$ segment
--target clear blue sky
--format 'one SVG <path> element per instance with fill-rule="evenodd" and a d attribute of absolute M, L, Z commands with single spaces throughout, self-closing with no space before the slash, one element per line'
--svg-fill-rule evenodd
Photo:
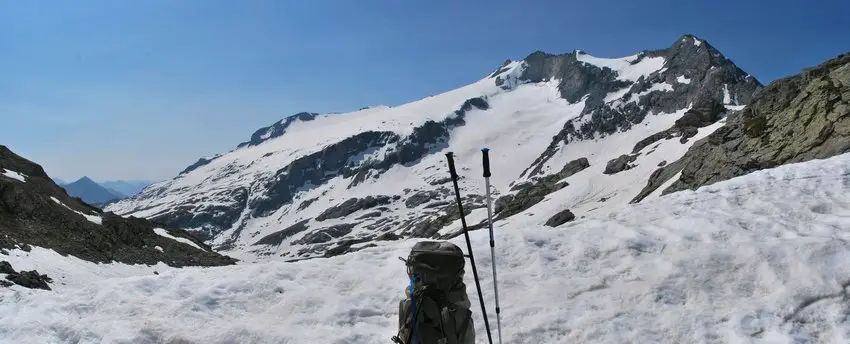
<path fill-rule="evenodd" d="M 692 33 L 709 41 L 741 67 L 765 83 L 850 50 L 850 2 L 840 0 L 780 1 L 606 1 L 447 1 L 369 0 L 310 1 L 106 0 L 30 1 L 0 0 L 0 143 L 43 165 L 52 176 L 71 180 L 86 174 L 95 179 L 166 179 L 202 156 L 229 150 L 259 128 L 298 111 L 347 111 L 374 104 L 396 105 L 468 84 L 494 70 L 506 59 L 521 59 L 536 50 L 558 53 L 581 49 L 602 57 L 626 56 L 641 50 L 669 47 L 683 33 Z"/>

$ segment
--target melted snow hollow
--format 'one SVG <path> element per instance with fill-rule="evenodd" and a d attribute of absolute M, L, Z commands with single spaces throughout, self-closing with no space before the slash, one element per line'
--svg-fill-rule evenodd
<path fill-rule="evenodd" d="M 532 226 L 497 229 L 495 239 L 504 343 L 847 343 L 850 339 L 850 324 L 845 319 L 850 306 L 844 294 L 850 275 L 850 153 L 833 158 L 783 166 L 700 188 L 671 194 L 600 216 L 572 222 L 558 228 Z M 89 271 L 93 265 L 62 256 L 31 260 L 26 269 L 60 266 L 90 280 L 84 285 L 70 284 L 54 291 L 32 290 L 15 286 L 0 290 L 0 339 L 10 343 L 76 342 L 80 343 L 387 343 L 396 330 L 398 305 L 407 283 L 404 267 L 397 257 L 406 255 L 415 240 L 401 240 L 342 256 L 289 263 L 271 262 L 212 268 L 159 269 L 159 276 L 148 269 L 120 269 L 120 275 Z M 488 312 L 495 327 L 493 289 L 487 231 L 470 232 Z M 472 275 L 465 277 L 474 310 L 478 342 L 484 342 L 485 334 Z M 461 237 L 451 240 L 466 249 Z"/>

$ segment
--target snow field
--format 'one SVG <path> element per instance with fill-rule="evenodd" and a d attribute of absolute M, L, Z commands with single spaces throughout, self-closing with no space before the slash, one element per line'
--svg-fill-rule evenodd
<path fill-rule="evenodd" d="M 850 153 L 830 159 L 779 167 L 691 191 L 676 193 L 601 216 L 573 222 L 559 228 L 533 227 L 500 228 L 495 235 L 503 332 L 506 343 L 841 343 L 850 341 L 850 325 L 844 319 L 849 306 L 842 293 L 850 275 Z M 407 283 L 403 265 L 396 257 L 405 256 L 415 240 L 402 240 L 338 257 L 289 263 L 271 262 L 216 268 L 167 269 L 160 274 L 118 278 L 97 277 L 96 282 L 51 292 L 16 287 L 0 290 L 0 342 L 23 343 L 75 342 L 80 343 L 386 343 L 396 330 L 398 304 Z M 470 232 L 489 315 L 495 318 L 487 231 Z M 485 337 L 480 310 L 474 306 L 478 342 Z M 479 304 L 470 272 L 465 277 L 473 306 Z M 451 241 L 466 249 L 461 236 Z"/>
<path fill-rule="evenodd" d="M 1 173 L 0 174 L 9 178 L 14 179 L 21 182 L 26 182 L 26 176 L 20 173 L 13 171 L 0 168 Z"/>

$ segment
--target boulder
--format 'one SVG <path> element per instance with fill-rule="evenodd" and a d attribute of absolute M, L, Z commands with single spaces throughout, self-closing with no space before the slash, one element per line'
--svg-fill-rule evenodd
<path fill-rule="evenodd" d="M 556 227 L 568 222 L 575 220 L 575 216 L 568 208 L 557 213 L 548 219 L 545 225 L 552 227 Z"/>
<path fill-rule="evenodd" d="M 633 168 L 630 165 L 630 163 L 636 160 L 636 155 L 621 155 L 620 157 L 610 160 L 607 164 L 603 174 L 615 174 Z"/>

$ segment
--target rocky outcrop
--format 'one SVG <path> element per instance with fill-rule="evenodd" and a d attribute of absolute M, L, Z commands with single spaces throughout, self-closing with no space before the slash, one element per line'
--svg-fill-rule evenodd
<path fill-rule="evenodd" d="M 179 175 L 183 175 L 208 164 L 220 156 L 221 155 L 216 155 L 212 157 L 204 157 L 199 159 L 199 160 L 185 168 L 184 170 L 179 173 Z"/>
<path fill-rule="evenodd" d="M 637 156 L 633 154 L 628 155 L 622 155 L 617 158 L 610 160 L 606 165 L 606 169 L 602 172 L 609 175 L 618 173 L 630 169 L 634 166 L 629 165 L 636 160 Z"/>
<path fill-rule="evenodd" d="M 186 204 L 175 207 L 170 212 L 160 215 L 152 217 L 152 220 L 167 224 L 168 226 L 180 228 L 228 228 L 239 218 L 248 197 L 248 190 L 245 188 L 237 188 L 230 190 L 223 190 L 212 196 L 222 198 L 228 201 L 215 204 L 198 206 L 191 203 L 196 200 L 191 200 Z"/>
<path fill-rule="evenodd" d="M 308 224 L 309 220 L 304 220 L 297 223 L 282 230 L 275 232 L 264 237 L 257 241 L 253 244 L 254 246 L 261 245 L 268 245 L 272 246 L 279 245 L 286 239 L 291 237 L 308 229 L 307 222 Z"/>
<path fill-rule="evenodd" d="M 629 203 L 637 203 L 644 199 L 681 171 L 683 163 L 682 160 L 678 160 L 670 164 L 665 164 L 660 168 L 655 170 L 650 176 L 645 187 Z"/>
<path fill-rule="evenodd" d="M 313 244 L 325 243 L 337 238 L 344 236 L 350 233 L 357 224 L 339 224 L 341 225 L 336 225 L 325 228 L 321 228 L 306 235 L 302 238 L 294 242 L 296 244 L 304 244 L 308 245 Z"/>
<path fill-rule="evenodd" d="M 22 247 L 30 245 L 51 249 L 63 255 L 71 255 L 90 262 L 106 263 L 114 261 L 129 264 L 147 264 L 152 265 L 162 262 L 171 266 L 208 266 L 227 265 L 235 263 L 234 259 L 218 254 L 187 232 L 180 230 L 169 230 L 171 235 L 185 238 L 194 242 L 203 249 L 199 249 L 156 234 L 153 229 L 164 226 L 144 219 L 120 217 L 111 213 L 104 213 L 99 209 L 70 196 L 47 176 L 42 167 L 15 154 L 4 146 L 0 146 L 0 168 L 27 176 L 21 181 L 0 175 L 0 236 L 7 250 L 9 246 Z M 155 250 L 158 245 L 163 251 Z"/>
<path fill-rule="evenodd" d="M 267 216 L 284 205 L 290 203 L 293 199 L 297 190 L 307 185 L 320 185 L 337 176 L 353 177 L 361 171 L 357 162 L 350 161 L 350 156 L 356 156 L 363 152 L 397 142 L 400 138 L 396 134 L 389 132 L 382 132 L 368 131 L 351 137 L 326 147 L 322 150 L 297 159 L 284 168 L 278 171 L 272 179 L 265 185 L 266 193 L 265 197 L 253 199 L 249 205 L 253 209 L 252 215 L 256 217 Z"/>
<path fill-rule="evenodd" d="M 327 209 L 314 219 L 318 221 L 323 221 L 329 219 L 339 218 L 344 217 L 361 210 L 368 209 L 381 205 L 385 205 L 391 203 L 391 198 L 388 196 L 368 196 L 362 199 L 356 198 L 351 198 L 340 204 Z"/>
<path fill-rule="evenodd" d="M 640 152 L 644 148 L 653 144 L 663 139 L 671 139 L 676 137 L 680 137 L 680 142 L 685 143 L 692 137 L 698 133 L 698 129 L 715 123 L 721 119 L 726 112 L 725 106 L 710 97 L 702 100 L 686 112 L 681 118 L 677 119 L 672 127 L 664 131 L 652 135 L 638 142 L 633 149 L 633 154 Z"/>
<path fill-rule="evenodd" d="M 0 274 L 6 274 L 6 279 L 10 282 L 0 283 L 0 286 L 8 287 L 15 284 L 32 289 L 37 289 L 52 290 L 47 283 L 52 283 L 52 279 L 45 275 L 39 274 L 36 270 L 16 272 L 11 265 L 11 264 L 6 261 L 0 261 Z"/>
<path fill-rule="evenodd" d="M 286 118 L 268 127 L 265 127 L 258 130 L 252 135 L 250 141 L 239 144 L 238 149 L 246 146 L 254 146 L 266 141 L 283 135 L 289 126 L 296 121 L 300 121 L 304 122 L 314 120 L 318 115 L 317 113 L 301 112 Z"/>
<path fill-rule="evenodd" d="M 678 163 L 665 166 L 662 173 L 670 175 L 678 169 L 682 171 L 681 177 L 668 188 L 662 194 L 688 189 L 694 189 L 762 169 L 775 167 L 780 165 L 830 157 L 850 151 L 850 55 L 843 55 L 796 75 L 775 81 L 758 93 L 752 103 L 738 114 L 729 117 L 726 125 L 695 144 Z M 641 194 L 651 193 L 652 186 L 661 185 L 656 179 Z"/>
<path fill-rule="evenodd" d="M 494 212 L 497 214 L 495 219 L 502 219 L 519 213 L 529 208 L 543 200 L 546 195 L 561 189 L 569 185 L 562 180 L 591 166 L 586 158 L 579 158 L 568 163 L 557 173 L 543 177 L 534 178 L 530 181 L 515 186 L 511 189 L 518 192 L 500 197 L 494 202 Z"/>
<path fill-rule="evenodd" d="M 575 216 L 568 208 L 557 213 L 548 219 L 545 225 L 552 227 L 556 227 L 568 222 L 575 220 Z"/>
<path fill-rule="evenodd" d="M 405 206 L 408 208 L 414 208 L 435 199 L 439 199 L 440 193 L 436 191 L 430 190 L 424 191 L 419 191 L 415 193 L 409 197 L 405 200 Z"/>

